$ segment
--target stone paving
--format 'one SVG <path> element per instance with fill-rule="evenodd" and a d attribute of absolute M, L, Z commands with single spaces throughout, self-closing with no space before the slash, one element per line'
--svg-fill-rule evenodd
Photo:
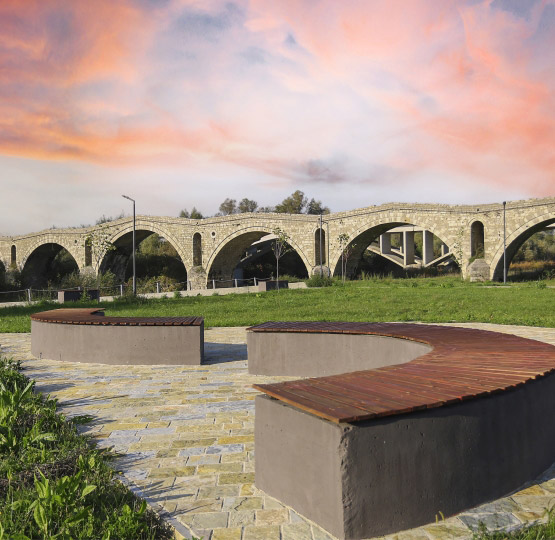
<path fill-rule="evenodd" d="M 245 328 L 212 328 L 205 332 L 207 364 L 200 366 L 115 366 L 36 360 L 30 353 L 30 334 L 0 334 L 0 353 L 22 360 L 28 375 L 37 380 L 37 388 L 59 399 L 61 410 L 68 416 L 89 414 L 95 419 L 81 429 L 91 435 L 100 447 L 112 447 L 121 454 L 114 465 L 122 472 L 122 480 L 167 518 L 183 538 L 202 537 L 206 540 L 332 540 L 331 536 L 316 525 L 254 487 L 254 398 L 257 392 L 250 387 L 255 382 L 275 382 L 286 378 L 248 375 Z M 470 539 L 475 528 L 482 522 L 491 530 L 501 528 L 510 530 L 532 522 L 546 520 L 545 509 L 555 504 L 555 463 L 542 477 L 511 496 L 481 506 L 445 520 L 439 515 L 437 523 L 387 536 L 386 540 L 423 540 Z M 555 329 L 468 323 L 456 325 L 513 333 L 555 344 Z"/>

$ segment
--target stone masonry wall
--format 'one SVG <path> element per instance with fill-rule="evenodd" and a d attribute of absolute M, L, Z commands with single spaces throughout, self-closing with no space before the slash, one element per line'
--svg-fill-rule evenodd
<path fill-rule="evenodd" d="M 484 226 L 485 261 L 490 269 L 490 278 L 499 278 L 502 273 L 503 239 L 503 204 L 455 206 L 451 205 L 391 203 L 326 215 L 323 224 L 326 240 L 324 257 L 332 272 L 339 273 L 340 248 L 338 236 L 345 232 L 354 243 L 363 233 L 365 241 L 376 231 L 376 235 L 390 224 L 411 224 L 429 230 L 447 244 L 466 275 L 470 256 L 470 231 L 473 221 L 481 221 Z M 162 236 L 174 246 L 188 271 L 193 268 L 193 235 L 200 232 L 202 243 L 202 264 L 194 269 L 195 280 L 197 284 L 212 273 L 229 273 L 244 244 L 241 240 L 256 239 L 279 227 L 289 236 L 291 244 L 303 261 L 310 276 L 318 263 L 315 242 L 315 234 L 319 227 L 319 216 L 280 214 L 251 213 L 196 220 L 166 217 L 136 216 L 136 230 L 155 232 Z M 132 231 L 132 218 L 123 218 L 103 225 L 85 228 L 54 229 L 12 237 L 0 237 L 0 259 L 7 268 L 11 261 L 11 247 L 16 246 L 16 263 L 21 269 L 35 249 L 47 243 L 58 244 L 68 250 L 82 270 L 86 268 L 85 242 L 89 236 L 115 244 Z M 514 251 L 522 241 L 534 232 L 555 221 L 555 197 L 508 202 L 506 208 L 506 226 L 507 246 Z M 97 272 L 105 255 L 98 246 L 92 254 L 92 269 Z"/>

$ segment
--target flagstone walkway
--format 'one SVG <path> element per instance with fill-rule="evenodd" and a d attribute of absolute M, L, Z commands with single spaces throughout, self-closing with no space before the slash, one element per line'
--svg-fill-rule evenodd
<path fill-rule="evenodd" d="M 30 334 L 0 334 L 0 352 L 23 361 L 26 374 L 37 381 L 37 389 L 58 398 L 61 410 L 69 416 L 90 414 L 95 419 L 81 429 L 93 436 L 99 447 L 112 447 L 121 454 L 115 465 L 122 473 L 121 479 L 168 519 L 184 538 L 202 537 L 206 540 L 324 540 L 334 538 L 317 526 L 254 487 L 254 398 L 257 392 L 250 387 L 254 383 L 276 382 L 287 378 L 248 375 L 245 328 L 212 328 L 205 331 L 207 364 L 200 366 L 116 366 L 37 360 L 30 354 Z M 515 529 L 525 523 L 545 519 L 545 508 L 555 505 L 555 464 L 541 478 L 517 493 L 445 520 L 438 516 L 438 523 L 387 536 L 387 540 L 421 540 L 470 539 L 475 528 L 482 522 L 490 529 Z M 468 323 L 456 325 L 511 333 L 555 344 L 555 329 Z"/>

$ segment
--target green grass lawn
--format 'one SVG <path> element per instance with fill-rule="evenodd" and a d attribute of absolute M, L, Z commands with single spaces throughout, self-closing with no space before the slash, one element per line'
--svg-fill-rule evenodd
<path fill-rule="evenodd" d="M 546 281 L 516 284 L 506 287 L 471 284 L 456 278 L 421 278 L 417 279 L 389 279 L 354 281 L 329 287 L 300 290 L 282 290 L 277 292 L 181 298 L 124 300 L 100 304 L 109 316 L 204 316 L 206 326 L 247 326 L 270 320 L 417 321 L 432 322 L 478 322 L 555 327 L 555 289 L 546 287 Z M 29 315 L 34 312 L 57 308 L 58 304 L 43 304 L 0 309 L 0 332 L 30 332 Z M 98 303 L 76 303 L 75 307 L 98 306 Z"/>

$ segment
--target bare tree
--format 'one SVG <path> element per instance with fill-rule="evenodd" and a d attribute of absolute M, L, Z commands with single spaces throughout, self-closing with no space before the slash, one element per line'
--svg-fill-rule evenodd
<path fill-rule="evenodd" d="M 340 245 L 341 253 L 341 262 L 342 280 L 344 284 L 346 278 L 347 266 L 348 260 L 354 249 L 356 245 L 354 244 L 349 244 L 349 235 L 345 233 L 341 233 L 338 237 L 338 241 Z"/>
<path fill-rule="evenodd" d="M 276 274 L 277 288 L 279 292 L 279 260 L 287 253 L 292 250 L 288 243 L 289 239 L 289 235 L 284 231 L 278 227 L 273 230 L 273 234 L 277 237 L 272 244 L 272 249 L 274 253 L 276 260 Z"/>

